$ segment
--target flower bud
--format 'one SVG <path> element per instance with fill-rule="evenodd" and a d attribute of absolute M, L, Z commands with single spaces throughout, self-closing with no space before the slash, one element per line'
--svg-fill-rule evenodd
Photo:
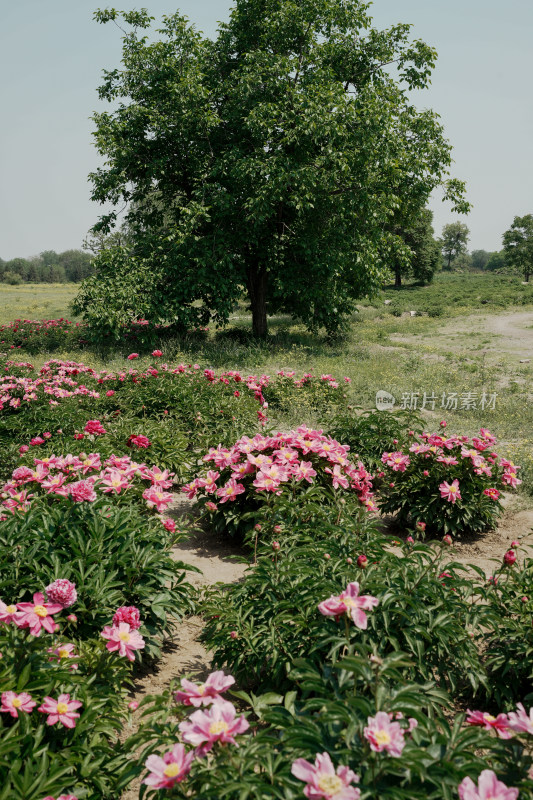
<path fill-rule="evenodd" d="M 422 521 L 417 521 L 415 526 L 417 530 L 419 530 L 423 532 L 426 530 L 426 523 Z"/>
<path fill-rule="evenodd" d="M 138 708 L 139 702 L 135 700 L 133 700 L 128 703 L 128 709 L 132 711 L 134 711 Z"/>
<path fill-rule="evenodd" d="M 527 603 L 528 601 L 528 597 L 526 596 L 522 596 L 521 598 L 521 602 L 523 603 Z"/>
<path fill-rule="evenodd" d="M 414 538 L 412 536 L 408 536 L 406 539 L 406 541 L 409 545 L 410 544 L 414 543 Z"/>
<path fill-rule="evenodd" d="M 423 476 L 425 477 L 429 477 L 429 472 L 428 470 L 424 470 L 423 472 Z"/>
<path fill-rule="evenodd" d="M 440 425 L 440 427 L 445 428 L 447 426 L 447 422 L 444 420 L 443 420 L 439 423 Z"/>
<path fill-rule="evenodd" d="M 274 532 L 277 533 L 281 533 L 282 529 L 281 525 L 275 525 L 273 529 Z"/>
<path fill-rule="evenodd" d="M 238 636 L 238 634 L 236 630 L 232 630 L 229 635 L 231 639 L 236 639 Z"/>
<path fill-rule="evenodd" d="M 362 554 L 358 557 L 357 561 L 357 565 L 361 568 L 363 569 L 367 568 L 368 564 L 368 559 L 366 555 Z"/>
<path fill-rule="evenodd" d="M 351 557 L 347 557 L 346 561 L 349 565 L 353 564 L 353 559 Z"/>
<path fill-rule="evenodd" d="M 280 543 L 277 541 L 273 541 L 272 544 L 272 549 L 275 551 L 279 551 L 280 549 Z"/>
<path fill-rule="evenodd" d="M 329 553 L 325 553 L 324 555 L 324 559 L 326 560 L 330 560 L 331 557 Z"/>
<path fill-rule="evenodd" d="M 504 554 L 504 563 L 507 565 L 511 565 L 515 563 L 517 557 L 515 551 L 511 549 Z"/>
<path fill-rule="evenodd" d="M 520 546 L 520 545 L 519 541 L 515 540 L 514 539 L 511 543 L 511 547 L 514 548 L 516 548 Z"/>
<path fill-rule="evenodd" d="M 67 620 L 72 623 L 78 622 L 77 621 L 77 617 L 76 615 L 72 613 L 67 616 Z"/>
<path fill-rule="evenodd" d="M 262 528 L 263 527 L 259 524 L 255 524 L 257 525 L 254 525 L 254 530 L 257 532 L 261 532 Z"/>
<path fill-rule="evenodd" d="M 453 541 L 452 537 L 448 534 L 447 534 L 443 537 L 442 542 L 447 545 L 452 545 Z"/>

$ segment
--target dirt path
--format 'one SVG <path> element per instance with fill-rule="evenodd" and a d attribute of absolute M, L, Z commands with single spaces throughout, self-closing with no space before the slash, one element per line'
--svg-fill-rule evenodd
<path fill-rule="evenodd" d="M 172 679 L 187 673 L 196 673 L 199 679 L 204 679 L 211 670 L 211 658 L 209 653 L 198 640 L 204 621 L 199 617 L 193 616 L 187 618 L 176 627 L 172 638 L 165 647 L 161 658 L 153 669 L 136 679 L 133 699 L 139 702 L 147 695 L 160 693 L 166 689 Z M 214 534 L 202 532 L 195 534 L 189 539 L 176 545 L 172 551 L 172 557 L 176 560 L 200 569 L 201 573 L 191 572 L 187 574 L 187 580 L 198 589 L 218 582 L 231 583 L 240 581 L 248 565 L 236 559 L 244 557 L 242 549 L 225 539 Z M 138 800 L 139 788 L 142 781 L 138 780 L 133 782 L 127 791 L 121 795 L 121 800 Z M 123 731 L 123 738 L 133 735 L 142 718 L 140 712 L 134 712 L 132 716 L 131 722 Z M 188 504 L 179 497 L 174 506 L 174 516 L 178 517 L 190 510 L 192 504 Z"/>

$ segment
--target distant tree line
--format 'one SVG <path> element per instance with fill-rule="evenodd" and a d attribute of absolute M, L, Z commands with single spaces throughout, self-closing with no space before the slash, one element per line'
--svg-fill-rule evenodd
<path fill-rule="evenodd" d="M 80 283 L 93 273 L 92 263 L 93 255 L 76 249 L 71 249 L 60 253 L 50 250 L 44 251 L 37 256 L 26 258 L 19 257 L 6 261 L 0 258 L 0 282 L 15 285 L 23 283 Z"/>

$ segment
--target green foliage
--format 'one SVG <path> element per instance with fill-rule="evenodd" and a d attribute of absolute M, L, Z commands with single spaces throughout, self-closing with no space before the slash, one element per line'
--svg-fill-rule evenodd
<path fill-rule="evenodd" d="M 95 14 L 99 23 L 122 18 L 135 29 L 124 34 L 121 68 L 106 72 L 99 98 L 113 103 L 116 110 L 94 114 L 97 148 L 107 165 L 91 175 L 94 201 L 127 205 L 128 242 L 101 251 L 95 260 L 96 275 L 86 281 L 74 306 L 95 327 L 114 332 L 141 315 L 153 320 L 177 322 L 184 328 L 206 323 L 211 314 L 217 323 L 225 323 L 244 287 L 251 303 L 254 334 L 266 335 L 266 313 L 284 312 L 303 320 L 310 329 L 334 332 L 359 298 L 376 291 L 384 274 L 383 254 L 389 237 L 384 232 L 392 216 L 421 208 L 439 184 L 458 210 L 467 210 L 462 182 L 448 179 L 451 149 L 434 112 L 419 110 L 408 101 L 408 91 L 427 87 L 436 57 L 435 50 L 419 40 L 410 40 L 410 25 L 399 24 L 383 32 L 372 27 L 365 3 L 353 1 L 342 7 L 332 0 L 306 0 L 297 6 L 288 0 L 237 0 L 229 22 L 221 25 L 215 42 L 200 36 L 179 13 L 164 18 L 157 41 L 146 35 L 151 17 L 105 12 Z M 117 211 L 110 211 L 95 227 L 95 232 L 108 234 L 116 222 Z M 393 62 L 394 72 L 383 68 Z"/>
<path fill-rule="evenodd" d="M 533 271 L 533 214 L 528 214 L 522 217 L 515 217 L 511 226 L 503 235 L 503 248 L 505 255 L 506 262 L 523 274 L 525 282 L 528 282 L 530 275 Z"/>
<path fill-rule="evenodd" d="M 457 259 L 466 254 L 469 235 L 469 229 L 464 223 L 456 222 L 444 226 L 441 241 L 441 246 L 442 252 L 445 262 L 445 268 L 449 270 L 455 265 Z"/>
<path fill-rule="evenodd" d="M 160 520 L 148 519 L 132 507 L 117 508 L 106 497 L 91 503 L 74 503 L 68 499 L 50 508 L 37 500 L 25 515 L 15 514 L 0 524 L 0 580 L 3 597 L 10 597 L 9 603 L 27 601 L 34 592 L 42 591 L 57 578 L 65 578 L 76 584 L 78 595 L 75 614 L 79 617 L 78 630 L 83 637 L 98 636 L 104 625 L 110 625 L 114 613 L 119 606 L 135 606 L 139 608 L 143 625 L 142 632 L 148 641 L 145 651 L 149 656 L 158 654 L 162 642 L 169 632 L 172 621 L 181 618 L 192 609 L 192 588 L 185 580 L 185 565 L 171 558 L 170 549 L 176 537 L 164 529 Z"/>

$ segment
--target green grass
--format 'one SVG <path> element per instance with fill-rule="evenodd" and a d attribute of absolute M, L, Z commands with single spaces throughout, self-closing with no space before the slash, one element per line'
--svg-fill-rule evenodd
<path fill-rule="evenodd" d="M 15 286 L 0 283 L 0 324 L 4 324 L 18 318 L 37 319 L 53 319 L 63 317 L 72 318 L 68 310 L 69 303 L 72 301 L 78 290 L 78 284 L 23 284 Z"/>

